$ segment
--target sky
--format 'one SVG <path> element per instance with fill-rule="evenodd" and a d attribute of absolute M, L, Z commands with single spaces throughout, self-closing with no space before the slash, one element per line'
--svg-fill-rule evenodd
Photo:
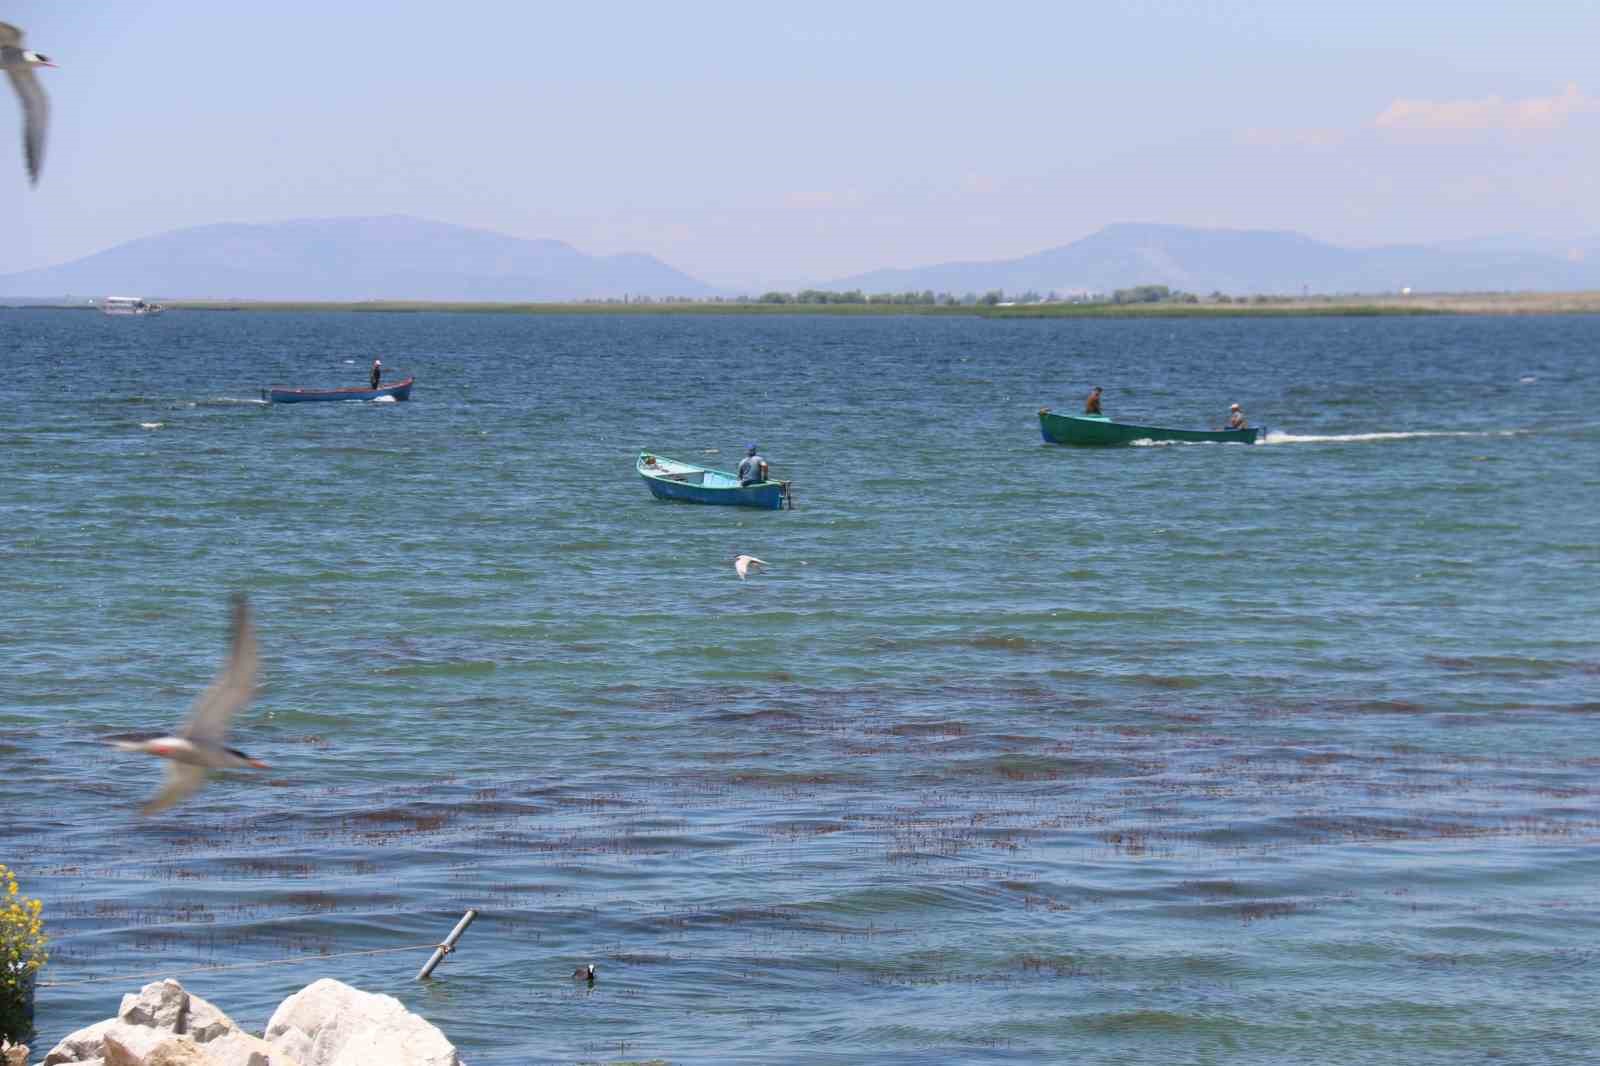
<path fill-rule="evenodd" d="M 38 72 L 53 105 L 43 176 L 31 189 L 22 164 L 20 108 L 0 103 L 0 274 L 67 261 L 134 238 L 198 224 L 401 213 L 524 237 L 560 239 L 587 253 L 647 252 L 714 285 L 758 287 L 820 282 L 882 267 L 1009 258 L 1068 243 L 1118 221 L 1294 231 L 1349 247 L 1523 235 L 1559 246 L 1600 235 L 1600 1 L 1528 2 L 1007 2 L 628 3 L 304 0 L 241 4 L 204 0 L 15 0 L 0 13 L 59 67 Z"/>

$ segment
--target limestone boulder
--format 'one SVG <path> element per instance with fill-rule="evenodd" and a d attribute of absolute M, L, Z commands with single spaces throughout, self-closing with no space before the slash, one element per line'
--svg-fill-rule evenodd
<path fill-rule="evenodd" d="M 100 1022 L 73 1033 L 56 1046 L 43 1060 L 44 1066 L 72 1063 L 84 1066 L 98 1066 L 112 1058 L 106 1047 L 108 1038 L 115 1033 L 122 1057 L 152 1054 L 163 1036 L 185 1036 L 193 1044 L 206 1044 L 240 1031 L 232 1019 L 209 1002 L 188 992 L 176 980 L 148 983 L 137 993 L 129 993 L 122 998 L 117 1017 Z"/>
<path fill-rule="evenodd" d="M 190 997 L 177 980 L 168 979 L 143 986 L 139 993 L 130 993 L 123 997 L 117 1018 L 130 1025 L 152 1028 L 174 1033 L 184 1033 Z"/>
<path fill-rule="evenodd" d="M 313 1048 L 312 1038 L 295 1026 L 289 1025 L 269 1039 L 269 1045 L 302 1064 L 309 1063 Z"/>
<path fill-rule="evenodd" d="M 219 1038 L 201 1045 L 209 1058 L 217 1066 L 303 1066 L 297 1058 L 285 1050 L 268 1043 L 262 1039 L 241 1031 L 233 1031 Z"/>
<path fill-rule="evenodd" d="M 113 1027 L 122 1024 L 118 1018 L 109 1018 L 74 1032 L 58 1043 L 42 1060 L 41 1066 L 57 1066 L 68 1063 L 79 1064 L 99 1064 L 103 1058 L 103 1041 L 105 1033 Z"/>
<path fill-rule="evenodd" d="M 242 1033 L 238 1025 L 227 1015 L 208 1001 L 192 993 L 188 993 L 188 1008 L 184 1027 L 178 1031 L 200 1044 L 206 1044 L 232 1033 Z"/>
<path fill-rule="evenodd" d="M 190 1039 L 162 1029 L 135 1025 L 125 1025 L 112 1028 L 106 1033 L 103 1041 L 105 1066 L 215 1066 L 214 1062 L 199 1045 Z"/>
<path fill-rule="evenodd" d="M 264 1036 L 269 1043 L 297 1056 L 304 1066 L 461 1066 L 459 1055 L 440 1030 L 408 1010 L 394 997 L 364 992 L 335 980 L 323 978 L 286 999 L 271 1016 Z"/>

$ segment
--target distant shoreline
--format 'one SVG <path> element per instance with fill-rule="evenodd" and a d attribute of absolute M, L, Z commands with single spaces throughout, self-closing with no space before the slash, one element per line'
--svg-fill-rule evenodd
<path fill-rule="evenodd" d="M 538 315 L 701 315 L 946 316 L 1009 319 L 1071 318 L 1174 318 L 1439 315 L 1524 315 L 1600 313 L 1600 292 L 1567 293 L 1437 294 L 1240 299 L 1230 303 L 1046 303 L 1008 306 L 895 304 L 887 302 L 810 304 L 720 301 L 615 303 L 611 302 L 327 301 L 248 301 L 160 300 L 167 309 L 191 311 L 347 312 L 388 313 L 480 313 Z M 4 305 L 7 309 L 97 310 L 83 305 Z"/>

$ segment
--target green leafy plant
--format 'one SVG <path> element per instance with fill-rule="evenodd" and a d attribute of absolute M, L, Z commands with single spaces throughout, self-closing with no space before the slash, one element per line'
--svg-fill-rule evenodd
<path fill-rule="evenodd" d="M 43 931 L 41 901 L 23 896 L 15 874 L 7 865 L 0 864 L 0 958 L 0 1038 L 23 1042 L 32 1036 L 33 999 L 36 975 L 48 960 L 48 938 Z"/>

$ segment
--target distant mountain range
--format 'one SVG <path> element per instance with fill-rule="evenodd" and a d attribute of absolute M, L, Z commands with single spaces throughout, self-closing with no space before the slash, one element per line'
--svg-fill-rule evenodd
<path fill-rule="evenodd" d="M 197 226 L 135 240 L 69 263 L 0 276 L 0 299 L 94 297 L 121 292 L 160 299 L 554 301 L 630 296 L 710 297 L 719 290 L 646 254 L 589 256 L 558 240 L 531 240 L 403 216 Z M 1161 284 L 1199 294 L 1379 293 L 1409 288 L 1421 292 L 1564 291 L 1600 289 L 1600 236 L 1565 243 L 1501 235 L 1439 244 L 1347 249 L 1287 231 L 1199 229 L 1168 224 L 1112 224 L 1078 241 L 1015 259 L 878 270 L 812 286 L 836 291 L 970 293 L 1104 293 L 1143 284 Z"/>
<path fill-rule="evenodd" d="M 1397 245 L 1365 249 L 1344 248 L 1286 231 L 1201 229 L 1172 225 L 1125 223 L 1110 225 L 1076 242 L 1011 260 L 949 263 L 904 269 L 885 269 L 838 279 L 817 288 L 875 293 L 931 290 L 958 294 L 1001 290 L 1009 294 L 1103 292 L 1145 284 L 1162 284 L 1203 295 L 1216 291 L 1232 294 L 1369 293 L 1396 291 L 1408 287 L 1418 291 L 1568 291 L 1600 288 L 1600 238 L 1590 237 L 1566 246 L 1507 236 L 1433 246 Z"/>
<path fill-rule="evenodd" d="M 711 295 L 716 290 L 648 255 L 587 256 L 562 241 L 519 239 L 481 230 L 401 216 L 296 220 L 270 224 L 215 224 L 177 230 L 125 243 L 84 258 L 52 267 L 0 275 L 0 297 L 63 296 L 91 297 L 123 293 L 159 298 L 274 300 L 380 300 L 554 301 L 634 295 L 695 297 Z"/>

